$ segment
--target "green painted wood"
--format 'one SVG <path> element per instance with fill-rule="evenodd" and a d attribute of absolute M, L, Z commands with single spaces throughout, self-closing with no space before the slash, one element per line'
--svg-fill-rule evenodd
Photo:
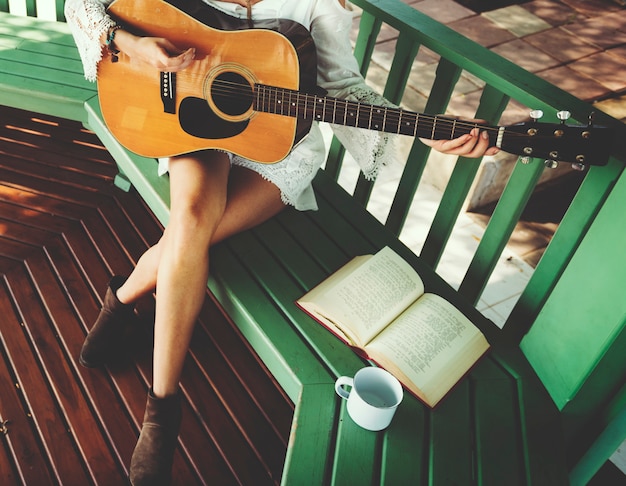
<path fill-rule="evenodd" d="M 47 42 L 61 43 L 65 45 L 75 47 L 69 27 L 65 22 L 55 22 L 42 20 L 34 17 L 27 17 L 12 15 L 4 11 L 0 13 L 0 23 L 2 26 L 2 36 L 7 36 L 11 35 L 19 38 L 39 41 L 44 43 Z"/>
<path fill-rule="evenodd" d="M 576 394 L 611 346 L 613 342 L 626 326 L 626 301 L 623 297 L 623 290 L 626 285 L 626 253 L 622 250 L 626 244 L 626 214 L 624 210 L 626 202 L 626 175 L 622 175 L 567 267 L 538 316 L 532 328 L 522 341 L 521 346 L 524 352 L 560 408 L 564 407 Z M 620 371 L 626 376 L 626 357 Z M 563 316 L 563 309 L 567 309 L 567 315 Z"/>
<path fill-rule="evenodd" d="M 215 249 L 212 265 L 213 272 L 209 282 L 209 287 L 219 301 L 267 366 L 294 403 L 297 401 L 304 383 L 326 383 L 330 381 L 328 373 L 311 354 L 300 337 L 289 325 L 277 308 L 248 276 L 247 271 L 237 260 L 234 254 L 227 248 Z M 232 281 L 226 281 L 222 277 L 228 270 L 233 276 Z M 252 299 L 256 302 L 254 307 L 249 304 Z M 243 295 L 241 300 L 236 295 Z M 239 280 L 234 282 L 236 276 Z"/>
<path fill-rule="evenodd" d="M 517 345 L 503 344 L 491 350 L 490 357 L 516 384 L 516 391 L 518 399 L 518 416 L 521 447 L 526 477 L 529 478 L 529 484 L 567 484 L 565 444 L 561 419 L 559 412 L 548 393 Z"/>
<path fill-rule="evenodd" d="M 428 414 L 426 406 L 417 399 L 405 393 L 402 404 L 398 408 L 392 422 L 393 426 L 386 430 L 382 440 L 380 480 L 380 484 L 386 486 L 392 486 L 404 484 L 421 484 L 427 475 L 428 465 L 424 460 L 427 451 L 426 422 Z"/>
<path fill-rule="evenodd" d="M 614 159 L 605 167 L 591 167 L 582 184 L 575 198 L 572 202 L 519 300 L 512 311 L 504 327 L 504 333 L 507 337 L 515 342 L 519 342 L 531 326 L 539 311 L 557 282 L 590 226 L 623 169 L 624 164 Z"/>
<path fill-rule="evenodd" d="M 286 458 L 282 481 L 283 485 L 325 484 L 330 474 L 330 470 L 332 466 L 328 451 L 333 449 L 332 440 L 336 426 L 336 397 L 333 384 L 304 385 L 295 405 L 294 418 L 292 428 L 291 439 Z"/>
<path fill-rule="evenodd" d="M 605 426 L 594 443 L 583 455 L 571 470 L 569 477 L 571 486 L 583 486 L 588 484 L 606 461 L 607 453 L 610 454 L 621 446 L 626 436 L 626 385 L 623 385 L 621 389 L 611 403 Z"/>
<path fill-rule="evenodd" d="M 419 256 L 435 268 L 437 267 L 452 231 L 465 202 L 479 167 L 482 159 L 470 159 L 461 156 L 457 162 L 444 192 L 427 236 Z M 481 101 L 475 117 L 492 123 L 499 119 L 508 102 L 508 98 L 490 86 L 486 86 L 481 97 Z"/>
<path fill-rule="evenodd" d="M 524 459 L 525 452 L 520 432 L 517 410 L 519 409 L 519 400 L 517 395 L 516 382 L 491 360 L 484 360 L 472 372 L 471 378 L 474 407 L 474 422 L 477 462 L 478 468 L 476 472 L 478 484 L 505 484 L 522 486 L 530 482 L 526 475 Z M 507 459 L 505 468 L 498 464 L 503 458 Z"/>
<path fill-rule="evenodd" d="M 37 17 L 37 5 L 36 0 L 25 0 L 26 6 L 26 12 L 28 16 L 33 17 Z"/>
<path fill-rule="evenodd" d="M 428 464 L 429 470 L 427 484 L 434 486 L 441 484 L 474 484 L 474 464 L 472 452 L 474 448 L 471 385 L 469 380 L 464 380 L 456 386 L 448 396 L 437 407 L 430 415 L 428 429 L 429 448 L 428 453 Z"/>
<path fill-rule="evenodd" d="M 354 55 L 360 67 L 361 73 L 365 76 L 369 68 L 371 57 L 375 47 L 377 37 L 380 31 L 382 20 L 367 11 L 363 11 L 359 23 L 359 30 L 354 50 Z"/>
<path fill-rule="evenodd" d="M 399 105 L 402 98 L 411 69 L 412 64 L 417 54 L 419 47 L 407 34 L 400 34 L 396 42 L 396 49 L 384 90 L 383 95 L 391 102 Z M 354 199 L 366 208 L 372 193 L 374 185 L 374 181 L 368 179 L 360 172 L 353 194 Z"/>
<path fill-rule="evenodd" d="M 563 411 L 566 436 L 570 442 L 569 457 L 577 464 L 576 477 L 581 478 L 594 474 L 614 451 L 612 442 L 605 438 L 616 433 L 624 440 L 626 436 L 606 405 L 617 399 L 626 380 L 626 360 L 623 350 L 626 344 L 626 307 L 622 290 L 626 282 L 623 270 L 626 262 L 622 249 L 626 239 L 623 229 L 626 222 L 623 210 L 626 193 L 626 176 L 622 174 L 539 314 L 533 326 L 521 342 L 522 349 L 559 408 Z"/>
<path fill-rule="evenodd" d="M 340 411 L 336 442 L 333 460 L 332 474 L 329 483 L 337 486 L 349 484 L 376 484 L 378 473 L 378 461 L 374 459 L 379 456 L 379 445 L 382 432 L 374 432 L 363 429 L 354 423 L 347 412 L 345 400 L 340 400 Z"/>
<path fill-rule="evenodd" d="M 319 362 L 335 376 L 353 372 L 363 366 L 363 362 L 353 353 L 346 353 L 345 346 L 330 333 L 296 306 L 295 301 L 309 289 L 297 286 L 298 275 L 303 275 L 295 261 L 291 271 L 287 271 L 282 264 L 282 258 L 280 254 L 272 254 L 264 247 L 273 245 L 275 239 L 271 237 L 266 240 L 258 240 L 247 235 L 241 235 L 230 240 L 229 246 L 238 257 L 242 265 L 247 268 L 251 278 L 255 280 L 259 288 L 265 293 L 267 298 L 282 315 L 282 319 L 307 343 Z M 252 302 L 242 295 L 241 299 L 249 306 Z M 290 250 L 297 254 L 297 244 Z M 307 262 L 304 258 L 301 262 Z"/>
<path fill-rule="evenodd" d="M 336 137 L 333 137 L 330 146 L 329 151 L 326 162 L 324 167 L 327 172 L 333 179 L 333 180 L 337 181 L 340 173 L 344 156 L 346 152 L 345 148 L 339 141 Z"/>
<path fill-rule="evenodd" d="M 67 26 L 56 22 L 46 22 L 26 17 L 18 17 L 0 13 L 0 23 L 3 27 L 0 37 L 0 44 L 9 48 L 0 50 L 0 104 L 80 121 L 86 121 L 84 103 L 96 94 L 95 85 L 86 81 L 83 76 L 80 60 Z"/>
<path fill-rule="evenodd" d="M 406 220 L 412 202 L 423 173 L 431 149 L 416 139 L 410 152 L 397 189 L 385 224 L 387 228 L 395 234 L 399 235 Z M 424 111 L 426 113 L 436 114 L 445 112 L 455 86 L 462 71 L 456 66 L 443 59 L 438 64 L 436 77 Z"/>
<path fill-rule="evenodd" d="M 458 291 L 469 300 L 476 304 L 489 279 L 508 240 L 527 202 L 530 197 L 541 174 L 545 165 L 536 159 L 533 164 L 517 164 L 491 217 L 488 225 Z"/>
<path fill-rule="evenodd" d="M 55 4 L 56 8 L 55 7 L 56 15 L 56 20 L 60 22 L 65 22 L 64 8 L 65 2 L 64 0 L 55 0 Z"/>

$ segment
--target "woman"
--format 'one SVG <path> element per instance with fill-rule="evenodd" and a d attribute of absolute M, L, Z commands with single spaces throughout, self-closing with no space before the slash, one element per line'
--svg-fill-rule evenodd
<path fill-rule="evenodd" d="M 133 314 L 133 303 L 143 296 L 156 291 L 153 384 L 148 396 L 143 425 L 131 462 L 130 479 L 133 485 L 168 483 L 172 460 L 180 425 L 179 380 L 195 322 L 205 297 L 208 274 L 210 245 L 267 220 L 289 204 L 300 210 L 313 210 L 317 208 L 311 182 L 324 160 L 324 145 L 319 128 L 315 123 L 308 136 L 281 162 L 268 165 L 255 163 L 221 151 L 210 150 L 173 157 L 168 160 L 171 198 L 170 221 L 159 242 L 144 253 L 129 278 L 115 277 L 110 282 L 100 315 L 86 338 L 80 357 L 81 364 L 90 367 L 102 366 L 113 351 L 118 337 Z M 256 19 L 285 18 L 299 22 L 309 29 L 316 45 L 318 60 L 318 84 L 332 96 L 380 104 L 388 103 L 366 86 L 351 51 L 349 34 L 352 17 L 343 0 L 204 0 L 207 4 L 235 17 Z M 113 49 L 160 71 L 182 71 L 194 61 L 194 48 L 187 46 L 174 46 L 168 39 L 138 36 L 119 27 L 105 12 L 110 0 L 67 0 L 65 11 L 82 58 L 87 79 L 95 80 L 104 48 Z M 387 148 L 388 137 L 380 133 L 334 126 L 336 134 L 359 163 L 366 176 L 372 178 L 392 155 Z M 475 131 L 451 141 L 425 142 L 442 152 L 473 157 L 498 151 L 488 147 L 487 137 Z"/>

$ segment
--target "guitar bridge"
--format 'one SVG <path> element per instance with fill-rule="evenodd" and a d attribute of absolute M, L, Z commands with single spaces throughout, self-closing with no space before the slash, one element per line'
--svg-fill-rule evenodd
<path fill-rule="evenodd" d="M 160 72 L 160 86 L 161 98 L 163 105 L 163 109 L 165 113 L 176 114 L 176 72 Z"/>

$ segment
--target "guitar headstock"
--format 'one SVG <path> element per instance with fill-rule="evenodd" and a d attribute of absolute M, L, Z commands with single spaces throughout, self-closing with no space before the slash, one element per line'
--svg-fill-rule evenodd
<path fill-rule="evenodd" d="M 546 166 L 553 168 L 560 162 L 570 162 L 574 168 L 581 170 L 588 165 L 602 166 L 607 164 L 614 137 L 614 131 L 607 127 L 593 125 L 590 120 L 589 125 L 569 125 L 564 122 L 570 117 L 568 112 L 558 112 L 561 123 L 541 123 L 537 121 L 541 112 L 531 112 L 532 121 L 520 123 L 502 128 L 499 145 L 502 150 L 521 156 L 523 161 L 527 161 L 531 158 L 542 158 L 546 160 Z"/>

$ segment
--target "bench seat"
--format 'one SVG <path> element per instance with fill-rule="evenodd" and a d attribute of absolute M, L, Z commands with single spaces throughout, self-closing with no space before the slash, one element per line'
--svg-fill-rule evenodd
<path fill-rule="evenodd" d="M 85 102 L 97 96 L 96 85 L 85 80 L 76 47 L 66 23 L 44 21 L 30 17 L 22 17 L 0 12 L 0 103 L 4 105 L 82 122 L 86 122 Z"/>
<path fill-rule="evenodd" d="M 515 341 L 510 339 L 437 275 L 431 267 L 400 242 L 396 235 L 378 221 L 323 170 L 315 181 L 320 211 L 300 212 L 289 209 L 262 225 L 230 239 L 211 249 L 211 277 L 207 285 L 296 406 L 283 477 L 283 484 L 521 484 L 569 485 L 562 416 Z M 295 306 L 295 300 L 356 255 L 374 252 L 388 244 L 419 271 L 429 292 L 441 294 L 462 310 L 485 334 L 493 347 L 434 410 L 407 394 L 389 430 L 375 434 L 359 428 L 347 416 L 345 405 L 334 393 L 334 380 L 341 375 L 351 375 L 365 363 L 356 354 Z M 163 225 L 167 225 L 169 214 L 168 178 L 157 176 L 155 161 L 132 154 L 119 145 L 108 130 L 100 112 L 95 85 L 84 81 L 77 52 L 66 24 L 0 13 L 0 104 L 80 121 L 96 134 L 116 160 L 121 174 L 116 183 L 126 189 L 132 184 Z"/>
<path fill-rule="evenodd" d="M 291 209 L 255 229 L 234 237 L 212 250 L 212 274 L 209 287 L 297 405 L 289 457 L 285 470 L 295 484 L 304 484 L 309 476 L 335 484 L 382 484 L 417 484 L 428 478 L 437 484 L 567 484 L 564 450 L 557 409 L 518 348 L 498 341 L 493 324 L 460 299 L 455 292 L 325 174 L 321 173 L 315 181 L 320 207 L 319 212 L 299 213 Z M 335 379 L 342 374 L 352 375 L 363 363 L 353 352 L 298 308 L 294 301 L 354 256 L 374 252 L 387 244 L 413 264 L 424 278 L 427 290 L 444 296 L 459 306 L 487 334 L 493 348 L 434 410 L 407 394 L 388 432 L 372 433 L 361 429 L 348 418 L 342 401 L 333 396 Z"/>

